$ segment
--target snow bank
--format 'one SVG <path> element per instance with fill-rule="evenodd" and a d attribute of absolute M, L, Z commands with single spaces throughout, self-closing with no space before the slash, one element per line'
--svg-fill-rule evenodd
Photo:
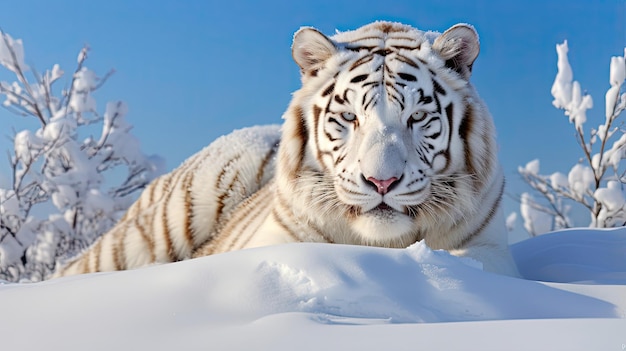
<path fill-rule="evenodd" d="M 533 280 L 515 279 L 482 271 L 475 262 L 432 250 L 420 243 L 403 250 L 327 244 L 292 244 L 241 251 L 130 271 L 79 276 L 26 285 L 8 284 L 0 286 L 0 348 L 27 350 L 60 349 L 68 350 L 181 349 L 266 349 L 277 350 L 338 348 L 363 350 L 432 348 L 443 349 L 530 349 L 555 347 L 561 349 L 619 349 L 626 338 L 626 229 L 566 231 L 539 237 L 514 245 L 513 252 L 523 275 Z"/>
<path fill-rule="evenodd" d="M 626 284 L 626 227 L 613 229 L 568 229 L 549 234 L 536 237 L 531 240 L 522 241 L 512 246 L 512 252 L 517 263 L 521 274 L 528 279 L 552 282 L 588 284 L 609 284 L 622 285 Z"/>

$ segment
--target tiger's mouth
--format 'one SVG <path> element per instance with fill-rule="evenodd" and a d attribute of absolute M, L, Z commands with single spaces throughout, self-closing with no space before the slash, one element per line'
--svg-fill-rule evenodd
<path fill-rule="evenodd" d="M 377 206 L 370 210 L 364 213 L 367 215 L 373 216 L 377 218 L 390 218 L 394 217 L 399 214 L 401 214 L 401 212 L 390 206 L 386 203 L 383 201 Z"/>
<path fill-rule="evenodd" d="M 361 212 L 351 221 L 351 225 L 356 234 L 364 239 L 363 243 L 377 243 L 382 246 L 389 246 L 393 240 L 404 236 L 411 233 L 414 228 L 414 224 L 413 219 L 384 201 L 380 201 L 374 208 Z"/>
<path fill-rule="evenodd" d="M 394 209 L 385 203 L 385 202 L 381 202 L 378 206 L 371 210 L 374 211 L 395 211 L 395 209 Z"/>
<path fill-rule="evenodd" d="M 396 209 L 383 201 L 375 207 L 361 214 L 360 218 L 368 220 L 369 226 L 369 230 L 376 227 L 381 226 L 377 231 L 390 231 L 388 230 L 396 231 L 392 228 L 395 227 L 399 221 L 406 217 L 404 213 Z M 398 228 L 395 229 L 399 230 Z"/>

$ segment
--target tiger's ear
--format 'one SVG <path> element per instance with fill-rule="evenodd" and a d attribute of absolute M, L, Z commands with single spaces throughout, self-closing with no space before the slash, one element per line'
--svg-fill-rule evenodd
<path fill-rule="evenodd" d="M 469 79 L 471 74 L 472 66 L 479 53 L 480 49 L 478 34 L 472 26 L 465 24 L 458 24 L 451 27 L 438 37 L 434 41 L 432 48 L 439 53 L 440 57 L 445 60 L 445 65 L 461 74 L 465 79 Z"/>
<path fill-rule="evenodd" d="M 303 73 L 312 70 L 319 69 L 320 65 L 336 53 L 337 49 L 332 41 L 327 37 L 316 29 L 309 27 L 305 27 L 297 31 L 294 35 L 292 47 L 292 53 L 294 60 L 300 67 Z"/>

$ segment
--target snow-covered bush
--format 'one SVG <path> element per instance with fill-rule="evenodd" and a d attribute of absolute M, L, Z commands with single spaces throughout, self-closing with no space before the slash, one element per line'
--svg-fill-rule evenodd
<path fill-rule="evenodd" d="M 22 42 L 0 31 L 0 64 L 16 76 L 15 82 L 0 82 L 0 94 L 5 97 L 3 107 L 20 116 L 38 120 L 38 129 L 17 131 L 13 138 L 13 152 L 9 154 L 12 179 L 10 188 L 0 188 L 0 280 L 43 280 L 59 261 L 78 252 L 113 225 L 120 215 L 132 202 L 132 194 L 146 185 L 160 172 L 162 163 L 158 157 L 148 157 L 141 153 L 138 140 L 130 133 L 131 126 L 126 120 L 127 106 L 122 102 L 107 103 L 103 114 L 98 113 L 93 93 L 106 82 L 112 71 L 101 79 L 84 65 L 89 50 L 86 46 L 79 52 L 77 67 L 67 88 L 55 93 L 54 84 L 65 74 L 57 64 L 41 75 L 24 64 L 24 51 Z M 100 134 L 95 137 L 87 134 L 94 131 Z M 28 81 L 27 72 L 33 78 Z"/>
<path fill-rule="evenodd" d="M 626 171 L 621 162 L 626 156 L 626 131 L 623 127 L 623 121 L 618 123 L 619 116 L 626 108 L 626 93 L 621 92 L 626 78 L 625 53 L 624 57 L 612 57 L 610 63 L 610 87 L 605 94 L 605 120 L 587 133 L 583 127 L 587 120 L 586 111 L 594 106 L 591 96 L 583 93 L 579 83 L 573 80 L 573 73 L 568 60 L 568 47 L 566 42 L 557 45 L 558 63 L 558 70 L 551 92 L 554 98 L 553 105 L 557 108 L 562 109 L 575 129 L 577 141 L 581 147 L 583 157 L 571 169 L 567 174 L 557 172 L 550 175 L 540 175 L 539 170 L 539 160 L 534 160 L 518 170 L 525 181 L 542 196 L 543 201 L 537 201 L 528 193 L 522 193 L 520 211 L 524 221 L 524 227 L 532 236 L 552 230 L 571 227 L 573 223 L 570 217 L 572 205 L 581 206 L 590 212 L 590 227 L 613 227 L 626 225 L 626 199 L 624 185 L 626 181 Z"/>

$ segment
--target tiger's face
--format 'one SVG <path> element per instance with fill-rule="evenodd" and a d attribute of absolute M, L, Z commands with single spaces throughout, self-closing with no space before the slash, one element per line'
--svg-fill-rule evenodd
<path fill-rule="evenodd" d="M 438 174 L 443 174 L 451 167 L 450 148 L 451 127 L 457 96 L 433 75 L 426 66 L 417 61 L 413 62 L 399 50 L 360 55 L 349 61 L 348 69 L 342 70 L 314 100 L 313 111 L 317 158 L 327 172 L 333 174 L 335 190 L 340 201 L 354 208 L 356 215 L 353 225 L 359 233 L 375 232 L 377 236 L 386 234 L 392 236 L 407 232 L 412 227 L 411 223 L 417 206 L 430 200 L 433 180 Z"/>
<path fill-rule="evenodd" d="M 332 188 L 333 196 L 318 194 L 331 204 L 334 211 L 347 218 L 350 228 L 366 242 L 379 245 L 399 240 L 413 242 L 443 222 L 462 221 L 475 207 L 471 200 L 471 180 L 477 175 L 466 155 L 463 124 L 471 102 L 466 90 L 471 66 L 477 54 L 477 39 L 472 28 L 456 28 L 452 34 L 445 33 L 432 43 L 426 35 L 419 37 L 402 25 L 375 23 L 367 30 L 329 39 L 313 29 L 301 30 L 294 40 L 294 57 L 303 71 L 303 89 L 296 94 L 303 94 L 298 106 L 307 134 L 305 155 L 311 156 L 302 169 L 313 169 L 323 174 L 319 181 L 327 192 Z"/>

